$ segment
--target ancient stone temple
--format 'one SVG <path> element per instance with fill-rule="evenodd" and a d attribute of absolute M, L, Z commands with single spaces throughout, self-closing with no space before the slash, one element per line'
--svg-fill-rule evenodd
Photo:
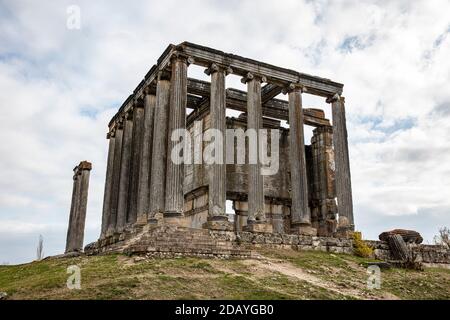
<path fill-rule="evenodd" d="M 343 84 L 190 43 L 184 42 L 178 45 L 170 45 L 109 122 L 107 137 L 109 144 L 103 206 L 101 233 L 98 240 L 85 246 L 84 253 L 89 255 L 112 252 L 160 257 L 170 257 L 184 255 L 206 257 L 259 257 L 258 248 L 313 250 L 354 254 L 354 226 L 352 196 Z M 401 264 L 450 265 L 450 250 L 441 246 L 423 245 L 419 234 L 413 231 L 400 229 L 383 233 L 378 241 L 366 241 L 374 250 L 374 257 L 388 261 L 402 259 Z M 74 182 L 66 249 L 66 253 L 81 252 L 83 243 L 90 164 L 84 160 L 74 170 Z M 305 93 L 322 97 L 324 103 L 330 104 L 332 119 L 327 119 L 322 109 L 304 107 L 301 100 Z M 188 78 L 188 67 L 193 65 L 202 66 L 210 81 Z M 226 87 L 230 75 L 238 76 L 246 87 L 245 91 Z M 305 140 L 305 125 L 314 127 L 310 141 Z M 235 117 L 227 116 L 227 109 L 234 110 Z M 285 101 L 276 97 L 281 94 L 287 95 Z"/>
<path fill-rule="evenodd" d="M 135 225 L 166 223 L 184 227 L 333 236 L 337 231 L 353 229 L 352 197 L 344 101 L 342 96 L 343 84 L 185 42 L 179 45 L 170 45 L 109 123 L 109 147 L 103 211 L 101 238 L 111 236 Z M 178 143 L 171 139 L 173 131 L 180 128 L 188 130 L 192 141 L 210 127 L 224 133 L 226 129 L 265 129 L 279 131 L 279 170 L 271 175 L 261 175 L 261 162 L 253 164 L 207 164 L 196 162 L 178 164 L 171 161 L 171 153 Z M 321 110 L 302 107 L 302 97 L 305 93 L 323 97 L 325 102 L 332 105 L 332 125 Z M 203 66 L 210 78 L 209 82 L 188 78 L 187 71 L 191 64 Z M 246 92 L 225 87 L 228 74 L 239 75 L 247 86 Z M 304 124 L 315 127 L 311 145 L 304 145 Z M 227 108 L 243 112 L 238 118 L 225 117 Z M 226 211 L 226 200 L 232 201 L 235 212 L 231 217 Z M 281 93 L 288 94 L 288 101 L 273 98 Z M 280 120 L 288 120 L 289 129 L 280 126 Z M 204 154 L 204 144 L 192 154 Z M 224 142 L 218 151 L 225 155 L 226 149 Z M 258 134 L 255 146 L 260 145 Z"/>
<path fill-rule="evenodd" d="M 92 167 L 91 163 L 86 161 L 82 161 L 74 168 L 72 197 L 70 211 L 65 253 L 74 252 L 81 252 L 83 248 L 84 232 L 87 206 L 89 182 L 90 171 Z"/>
<path fill-rule="evenodd" d="M 169 228 L 197 233 L 203 231 L 242 234 L 269 234 L 306 236 L 345 237 L 346 233 L 354 229 L 351 185 L 344 98 L 342 97 L 343 85 L 326 79 L 283 68 L 187 42 L 176 45 L 169 45 L 157 61 L 110 121 L 107 136 L 109 142 L 101 234 L 98 242 L 88 246 L 87 251 L 102 247 L 112 248 L 113 244 L 159 228 Z M 304 93 L 319 96 L 332 107 L 332 123 L 326 118 L 323 110 L 303 107 L 302 98 Z M 193 64 L 204 67 L 210 81 L 188 78 L 188 67 Z M 226 87 L 228 75 L 238 75 L 247 86 L 246 92 Z M 250 160 L 252 154 L 273 156 L 276 151 L 278 156 L 269 163 L 277 169 L 267 173 L 269 164 Z M 214 156 L 224 160 L 207 164 L 202 157 L 209 147 L 207 141 L 214 141 Z M 304 125 L 315 127 L 311 143 L 305 143 Z M 227 108 L 241 112 L 238 117 L 226 117 Z M 224 134 L 220 137 L 207 137 L 210 128 Z M 234 213 L 227 212 L 226 202 L 232 203 Z M 274 98 L 281 93 L 287 95 L 287 101 Z M 181 164 L 173 160 L 175 154 L 184 160 Z M 187 133 L 176 136 L 181 128 Z M 280 124 L 287 120 L 288 128 Z M 235 135 L 228 139 L 229 130 Z M 175 151 L 181 144 L 182 151 Z M 253 129 L 256 135 L 248 134 Z"/>

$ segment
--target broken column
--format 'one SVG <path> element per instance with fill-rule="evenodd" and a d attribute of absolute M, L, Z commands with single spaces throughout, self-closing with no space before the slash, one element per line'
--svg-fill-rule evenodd
<path fill-rule="evenodd" d="M 71 252 L 81 252 L 83 248 L 84 234 L 87 204 L 89 183 L 89 177 L 92 166 L 90 162 L 82 161 L 78 166 L 74 168 L 74 181 L 73 186 L 72 199 L 66 243 L 66 253 Z"/>

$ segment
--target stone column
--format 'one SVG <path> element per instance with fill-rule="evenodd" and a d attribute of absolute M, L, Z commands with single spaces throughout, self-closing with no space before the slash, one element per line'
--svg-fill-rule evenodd
<path fill-rule="evenodd" d="M 333 141 L 335 160 L 335 179 L 339 219 L 339 228 L 350 230 L 354 230 L 353 208 L 350 170 L 348 146 L 346 122 L 345 109 L 345 99 L 337 94 L 327 100 L 328 103 L 331 103 L 332 111 Z"/>
<path fill-rule="evenodd" d="M 129 189 L 130 183 L 130 169 L 132 152 L 131 148 L 132 144 L 132 136 L 133 128 L 132 113 L 128 112 L 125 117 L 124 121 L 123 144 L 122 148 L 121 165 L 120 172 L 119 189 L 118 198 L 117 213 L 117 217 L 116 232 L 122 232 L 125 226 L 128 210 L 128 205 L 130 197 Z"/>
<path fill-rule="evenodd" d="M 115 138 L 114 157 L 112 181 L 111 191 L 110 208 L 111 211 L 109 215 L 108 221 L 108 225 L 107 236 L 113 235 L 116 230 L 117 218 L 118 199 L 119 191 L 120 175 L 121 161 L 123 138 L 123 119 L 119 119 L 115 125 Z"/>
<path fill-rule="evenodd" d="M 272 222 L 273 232 L 276 233 L 284 233 L 283 211 L 283 205 L 281 204 L 276 204 L 272 203 L 270 206 Z"/>
<path fill-rule="evenodd" d="M 86 214 L 90 171 L 92 167 L 91 162 L 83 161 L 73 170 L 75 171 L 74 182 L 74 189 L 72 196 L 72 200 L 68 231 L 66 245 L 66 252 L 81 252 L 83 249 L 84 233 Z"/>
<path fill-rule="evenodd" d="M 144 122 L 141 145 L 141 152 L 139 174 L 139 179 L 137 197 L 137 224 L 143 225 L 147 223 L 149 209 L 150 193 L 150 182 L 151 178 L 150 175 L 152 159 L 153 132 L 154 124 L 154 117 L 156 101 L 155 92 L 146 87 L 144 94 Z"/>
<path fill-rule="evenodd" d="M 87 208 L 88 194 L 89 185 L 90 171 L 92 168 L 92 164 L 86 161 L 82 161 L 78 166 L 80 173 L 80 188 L 78 209 L 77 216 L 76 227 L 77 225 L 76 234 L 76 245 L 80 252 L 83 250 L 84 233 Z"/>
<path fill-rule="evenodd" d="M 304 123 L 302 104 L 302 99 L 301 95 L 302 91 L 301 87 L 293 84 L 283 91 L 288 94 L 289 118 L 290 155 L 291 175 L 291 197 L 292 201 L 291 208 L 291 232 L 315 235 L 317 231 L 311 225 L 311 216 L 308 204 L 308 188 L 304 139 L 304 131 L 303 127 Z"/>
<path fill-rule="evenodd" d="M 129 210 L 127 218 L 127 223 L 131 224 L 135 223 L 137 219 L 138 205 L 138 193 L 140 174 L 140 166 L 142 147 L 144 120 L 144 107 L 142 99 L 138 99 L 134 102 L 133 115 L 133 122 L 132 145 L 132 151 L 130 179 L 129 194 Z"/>
<path fill-rule="evenodd" d="M 333 236 L 336 230 L 337 225 L 336 216 L 337 208 L 335 198 L 335 182 L 334 155 L 332 143 L 332 126 L 321 126 L 314 129 L 311 141 L 312 155 L 311 155 L 313 183 L 312 184 L 312 195 L 313 209 L 316 213 L 317 219 L 318 236 Z"/>
<path fill-rule="evenodd" d="M 215 229 L 227 229 L 232 230 L 232 225 L 228 220 L 226 213 L 226 133 L 226 90 L 225 81 L 226 75 L 233 70 L 221 67 L 213 63 L 209 68 L 205 70 L 206 74 L 211 76 L 210 111 L 210 118 L 211 124 L 210 129 L 216 130 L 217 134 L 214 138 L 214 146 L 215 158 L 220 163 L 214 163 L 210 165 L 209 178 L 209 198 L 208 221 L 203 227 Z M 218 135 L 223 139 L 216 140 Z"/>
<path fill-rule="evenodd" d="M 248 217 L 248 202 L 235 200 L 234 202 L 233 200 L 233 208 L 235 212 L 234 230 L 237 231 L 243 231 L 247 225 Z"/>
<path fill-rule="evenodd" d="M 74 238 L 74 228 L 75 230 L 74 222 L 76 218 L 76 214 L 78 201 L 77 202 L 79 191 L 79 187 L 78 170 L 78 166 L 73 169 L 74 173 L 73 178 L 73 186 L 71 202 L 71 206 L 70 210 L 68 227 L 66 241 L 66 247 L 65 251 L 66 253 L 71 251 L 71 250 L 74 246 L 73 242 Z"/>
<path fill-rule="evenodd" d="M 168 122 L 170 99 L 170 73 L 163 71 L 161 71 L 158 76 L 156 95 L 156 102 L 154 119 L 153 142 L 150 181 L 150 207 L 148 219 L 149 223 L 156 223 L 157 221 L 162 215 L 164 211 L 165 197 L 165 186 L 166 172 L 167 152 Z"/>
<path fill-rule="evenodd" d="M 166 183 L 165 206 L 164 215 L 165 221 L 170 222 L 178 223 L 183 214 L 184 200 L 183 186 L 184 174 L 184 163 L 174 163 L 171 158 L 171 153 L 174 148 L 179 142 L 172 142 L 171 137 L 173 130 L 186 129 L 186 114 L 187 92 L 187 58 L 175 53 L 171 60 L 172 69 L 171 82 L 170 109 L 169 115 L 168 134 L 167 164 L 166 169 Z"/>
<path fill-rule="evenodd" d="M 255 130 L 257 139 L 256 144 L 253 149 L 257 153 L 252 157 L 256 159 L 256 163 L 250 163 L 249 160 L 248 169 L 248 222 L 247 229 L 251 231 L 263 231 L 272 232 L 268 228 L 272 225 L 266 223 L 265 210 L 264 185 L 263 176 L 261 173 L 261 163 L 259 158 L 261 149 L 259 130 L 262 129 L 262 115 L 261 92 L 261 82 L 267 81 L 262 77 L 256 76 L 250 73 L 249 73 L 240 81 L 243 83 L 247 83 L 247 130 Z M 250 144 L 249 146 L 249 153 L 252 152 Z"/>
<path fill-rule="evenodd" d="M 107 139 L 109 139 L 109 144 L 107 162 L 106 177 L 105 181 L 104 196 L 103 207 L 102 220 L 101 233 L 100 238 L 105 238 L 108 227 L 108 223 L 109 217 L 111 213 L 111 195 L 112 191 L 113 169 L 114 164 L 115 136 L 115 130 L 111 130 L 107 135 Z"/>

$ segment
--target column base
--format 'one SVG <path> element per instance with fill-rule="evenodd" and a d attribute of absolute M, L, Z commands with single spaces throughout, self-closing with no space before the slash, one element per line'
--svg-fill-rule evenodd
<path fill-rule="evenodd" d="M 105 237 L 108 238 L 113 236 L 115 232 L 116 231 L 111 228 L 107 230 Z"/>
<path fill-rule="evenodd" d="M 290 233 L 295 234 L 311 236 L 317 236 L 317 229 L 312 227 L 310 224 L 299 223 L 297 224 L 292 224 L 290 229 Z"/>
<path fill-rule="evenodd" d="M 234 228 L 233 223 L 229 222 L 227 216 L 219 215 L 221 216 L 216 216 L 208 217 L 208 221 L 201 226 L 205 229 L 217 230 L 228 231 L 233 231 Z"/>
<path fill-rule="evenodd" d="M 266 233 L 273 233 L 273 228 L 272 224 L 265 221 L 248 221 L 248 223 L 247 225 L 243 227 L 243 231 L 253 232 Z"/>
<path fill-rule="evenodd" d="M 116 231 L 112 236 L 112 240 L 113 242 L 117 242 L 120 241 L 120 240 L 122 233 Z"/>
<path fill-rule="evenodd" d="M 157 226 L 159 226 L 163 225 L 164 222 L 163 213 L 159 212 L 155 213 L 149 213 L 147 216 L 147 223 L 145 227 L 144 225 L 144 230 L 147 231 Z"/>
<path fill-rule="evenodd" d="M 142 226 L 147 224 L 148 218 L 148 214 L 146 213 L 142 213 L 144 214 L 138 215 L 136 222 L 136 225 Z"/>
<path fill-rule="evenodd" d="M 180 212 L 173 212 L 167 211 L 169 212 L 164 212 L 163 217 L 164 224 L 166 224 L 178 226 L 184 226 L 183 223 L 183 219 L 184 217 L 182 213 Z"/>

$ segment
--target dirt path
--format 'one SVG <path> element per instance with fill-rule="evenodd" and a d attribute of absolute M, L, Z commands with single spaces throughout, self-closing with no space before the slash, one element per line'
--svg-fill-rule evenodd
<path fill-rule="evenodd" d="M 254 260 L 244 260 L 243 263 L 250 266 L 255 266 L 259 269 L 277 272 L 281 274 L 301 280 L 305 281 L 313 285 L 336 293 L 345 295 L 350 296 L 357 299 L 363 299 L 367 297 L 360 291 L 356 289 L 343 288 L 339 287 L 332 283 L 326 281 L 308 273 L 299 268 L 287 263 L 276 262 L 268 260 L 264 261 Z"/>

